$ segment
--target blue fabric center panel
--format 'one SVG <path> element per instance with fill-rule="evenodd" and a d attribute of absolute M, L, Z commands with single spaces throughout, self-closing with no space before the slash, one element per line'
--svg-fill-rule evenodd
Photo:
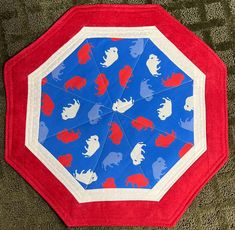
<path fill-rule="evenodd" d="M 110 188 L 152 188 L 194 144 L 193 121 L 193 80 L 179 68 L 147 38 L 126 39 L 108 38 L 91 38 L 85 40 L 70 56 L 47 76 L 42 79 L 41 111 L 39 125 L 39 141 L 74 177 L 85 189 Z"/>

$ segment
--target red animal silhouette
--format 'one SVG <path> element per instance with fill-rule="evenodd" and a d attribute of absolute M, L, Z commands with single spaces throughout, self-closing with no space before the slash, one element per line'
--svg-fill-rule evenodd
<path fill-rule="evenodd" d="M 41 84 L 44 85 L 48 82 L 48 81 L 46 77 L 42 79 Z"/>
<path fill-rule="evenodd" d="M 112 122 L 111 125 L 110 129 L 111 133 L 109 137 L 114 144 L 120 144 L 123 137 L 123 135 L 122 131 L 120 127 L 116 122 Z"/>
<path fill-rule="evenodd" d="M 137 117 L 135 120 L 132 120 L 131 124 L 133 124 L 131 125 L 139 131 L 143 129 L 146 130 L 149 128 L 152 129 L 154 128 L 154 125 L 152 121 L 142 116 Z"/>
<path fill-rule="evenodd" d="M 62 142 L 67 144 L 68 143 L 72 142 L 76 140 L 80 137 L 80 133 L 79 129 L 77 132 L 66 130 L 68 129 L 65 129 L 63 130 L 56 135 L 58 140 L 62 141 Z"/>
<path fill-rule="evenodd" d="M 187 143 L 180 149 L 178 154 L 181 159 L 193 146 L 193 144 L 191 143 Z"/>
<path fill-rule="evenodd" d="M 44 93 L 42 95 L 42 103 L 41 107 L 43 114 L 47 116 L 51 116 L 51 115 L 53 111 L 55 106 L 51 98 L 48 94 Z"/>
<path fill-rule="evenodd" d="M 65 167 L 70 167 L 71 165 L 72 160 L 73 158 L 71 154 L 64 154 L 66 155 L 62 155 L 58 157 L 58 161 Z"/>
<path fill-rule="evenodd" d="M 173 73 L 172 76 L 167 78 L 166 80 L 162 79 L 162 84 L 166 87 L 175 87 L 181 85 L 181 84 L 184 79 L 184 75 L 180 73 Z"/>
<path fill-rule="evenodd" d="M 135 186 L 139 188 L 142 187 L 146 187 L 149 183 L 148 177 L 147 179 L 143 174 L 134 174 L 132 175 L 127 177 L 126 181 L 125 182 L 127 187 L 129 184 L 129 183 L 133 186 L 131 187 L 135 187 Z"/>
<path fill-rule="evenodd" d="M 90 44 L 88 43 L 84 45 L 79 49 L 79 50 L 77 54 L 78 60 L 79 63 L 82 64 L 86 64 L 91 58 L 90 56 L 91 52 L 91 48 L 92 48 L 94 47 Z"/>
<path fill-rule="evenodd" d="M 114 178 L 107 178 L 103 184 L 102 185 L 103 188 L 116 188 L 116 186 Z"/>
<path fill-rule="evenodd" d="M 124 66 L 119 72 L 119 82 L 122 87 L 125 88 L 129 80 L 132 76 L 132 68 L 128 65 Z"/>
<path fill-rule="evenodd" d="M 76 76 L 72 78 L 67 81 L 64 86 L 67 92 L 68 89 L 72 89 L 72 90 L 76 89 L 79 90 L 85 86 L 87 81 L 86 80 L 86 79 L 79 76 Z"/>
<path fill-rule="evenodd" d="M 170 146 L 173 141 L 174 141 L 176 137 L 176 134 L 173 130 L 170 134 L 164 135 L 160 134 L 156 139 L 155 141 L 155 145 L 161 147 L 165 147 L 165 148 Z"/>
<path fill-rule="evenodd" d="M 98 90 L 97 95 L 104 95 L 108 87 L 109 83 L 108 79 L 107 79 L 105 74 L 102 73 L 98 75 L 95 81 L 96 85 L 97 83 L 97 87 L 96 89 Z"/>
<path fill-rule="evenodd" d="M 111 38 L 112 41 L 118 41 L 124 39 L 122 38 Z"/>

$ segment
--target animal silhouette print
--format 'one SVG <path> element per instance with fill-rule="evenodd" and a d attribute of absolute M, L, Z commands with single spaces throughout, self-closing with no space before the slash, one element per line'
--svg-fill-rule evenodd
<path fill-rule="evenodd" d="M 131 124 L 133 124 L 131 125 L 139 131 L 143 130 L 152 129 L 154 128 L 154 125 L 152 121 L 142 116 L 137 117 L 135 120 L 132 120 Z"/>
<path fill-rule="evenodd" d="M 54 103 L 49 95 L 45 93 L 42 93 L 42 103 L 41 107 L 42 111 L 45 116 L 51 116 L 55 107 Z"/>
<path fill-rule="evenodd" d="M 115 179 L 113 178 L 108 178 L 102 183 L 102 187 L 105 188 L 116 188 L 117 187 L 115 183 Z"/>
<path fill-rule="evenodd" d="M 176 87 L 180 85 L 181 85 L 181 84 L 184 79 L 184 75 L 181 73 L 172 73 L 171 77 L 168 77 L 165 81 L 163 78 L 162 83 L 165 87 Z"/>
<path fill-rule="evenodd" d="M 188 118 L 184 121 L 180 120 L 179 124 L 181 127 L 182 128 L 189 131 L 193 132 L 194 128 L 193 116 L 190 120 L 190 118 Z"/>
<path fill-rule="evenodd" d="M 104 95 L 107 90 L 109 84 L 109 80 L 107 79 L 105 74 L 102 73 L 98 75 L 95 81 L 96 85 L 97 85 L 96 89 L 98 90 L 97 95 L 101 96 Z"/>
<path fill-rule="evenodd" d="M 46 85 L 48 81 L 49 80 L 45 77 L 44 77 L 41 82 L 42 86 Z"/>
<path fill-rule="evenodd" d="M 63 120 L 67 120 L 70 119 L 75 118 L 78 112 L 80 107 L 80 103 L 79 100 L 73 99 L 74 103 L 73 104 L 71 103 L 68 104 L 68 107 L 63 107 L 63 110 L 61 114 Z"/>
<path fill-rule="evenodd" d="M 79 49 L 79 50 L 77 54 L 79 64 L 86 64 L 91 58 L 91 49 L 94 47 L 90 44 L 88 43 L 84 45 Z"/>
<path fill-rule="evenodd" d="M 164 102 L 159 105 L 161 106 L 158 110 L 157 108 L 158 116 L 161 120 L 164 120 L 172 115 L 172 103 L 170 99 L 168 98 L 163 98 Z"/>
<path fill-rule="evenodd" d="M 141 81 L 140 86 L 140 96 L 148 102 L 152 100 L 153 99 L 154 91 L 153 89 L 152 91 L 152 86 L 147 82 L 151 81 L 148 79 L 144 79 L 146 80 Z"/>
<path fill-rule="evenodd" d="M 191 97 L 187 97 L 185 101 L 184 109 L 187 111 L 192 111 L 194 107 L 193 104 L 193 96 L 189 96 Z"/>
<path fill-rule="evenodd" d="M 76 76 L 72 78 L 67 81 L 64 86 L 67 92 L 68 89 L 75 90 L 73 89 L 81 90 L 82 88 L 86 86 L 87 79 L 86 81 L 86 79 L 79 76 Z"/>
<path fill-rule="evenodd" d="M 127 87 L 127 83 L 128 83 L 130 78 L 131 78 L 133 74 L 132 72 L 132 68 L 128 65 L 124 66 L 119 72 L 119 82 L 122 87 L 125 88 Z"/>
<path fill-rule="evenodd" d="M 108 167 L 112 168 L 114 165 L 117 166 L 119 165 L 123 158 L 123 157 L 122 153 L 118 152 L 110 152 L 105 158 L 102 163 L 102 165 L 105 171 L 107 170 L 107 166 Z"/>
<path fill-rule="evenodd" d="M 95 125 L 96 124 L 102 119 L 101 116 L 102 112 L 101 108 L 104 106 L 98 103 L 94 104 L 96 105 L 93 105 L 91 109 L 89 110 L 88 115 L 89 122 L 91 125 Z"/>
<path fill-rule="evenodd" d="M 66 155 L 62 155 L 58 157 L 58 161 L 65 167 L 70 167 L 72 162 L 73 158 L 71 154 L 64 154 Z"/>
<path fill-rule="evenodd" d="M 152 76 L 157 77 L 160 75 L 162 74 L 160 73 L 159 72 L 159 71 L 161 67 L 159 65 L 161 62 L 157 56 L 153 54 L 150 54 L 148 59 L 146 63 L 148 69 Z"/>
<path fill-rule="evenodd" d="M 132 42 L 132 46 L 130 46 L 130 54 L 133 58 L 137 58 L 138 57 L 143 53 L 144 49 L 144 39 L 140 38 Z"/>
<path fill-rule="evenodd" d="M 175 139 L 176 138 L 176 134 L 173 130 L 170 134 L 166 134 L 166 135 L 161 134 L 157 137 L 155 141 L 155 145 L 159 147 L 163 147 L 166 148 L 170 146 Z"/>
<path fill-rule="evenodd" d="M 89 136 L 91 137 L 87 139 L 89 140 L 86 140 L 87 147 L 86 145 L 85 148 L 86 152 L 85 153 L 81 153 L 86 157 L 90 157 L 93 156 L 100 147 L 99 138 L 97 135 L 91 135 L 93 136 Z"/>
<path fill-rule="evenodd" d="M 65 66 L 63 62 L 58 66 L 51 72 L 52 78 L 52 79 L 56 81 L 60 81 L 63 80 L 59 77 L 63 74 L 63 70 L 65 69 Z"/>
<path fill-rule="evenodd" d="M 109 48 L 109 49 L 105 51 L 105 56 L 103 56 L 104 63 L 103 61 L 103 63 L 99 63 L 103 66 L 101 67 L 107 68 L 111 66 L 114 62 L 118 60 L 118 49 L 116 47 L 113 47 Z"/>
<path fill-rule="evenodd" d="M 130 154 L 131 160 L 132 158 L 133 165 L 137 165 L 141 164 L 141 163 L 145 158 L 142 153 L 145 153 L 145 150 L 142 148 L 147 145 L 142 142 L 138 142 L 134 147 Z"/>
<path fill-rule="evenodd" d="M 160 180 L 160 178 L 164 175 L 163 171 L 166 169 L 167 169 L 166 163 L 164 159 L 160 157 L 157 158 L 157 159 L 152 165 L 153 176 L 155 180 Z"/>
<path fill-rule="evenodd" d="M 116 111 L 120 113 L 123 113 L 130 109 L 134 104 L 134 101 L 131 96 L 129 102 L 128 100 L 124 98 L 123 101 L 119 99 L 114 103 L 113 104 L 112 108 L 114 112 L 115 111 Z"/>
<path fill-rule="evenodd" d="M 39 143 L 43 144 L 45 141 L 49 132 L 49 130 L 45 123 L 46 122 L 40 121 L 39 128 L 39 140 L 38 138 Z"/>
<path fill-rule="evenodd" d="M 123 38 L 111 38 L 112 41 L 118 41 L 123 40 Z"/>
<path fill-rule="evenodd" d="M 83 38 L 83 42 L 72 50 L 48 72 L 40 77 L 38 83 L 40 87 L 41 94 L 38 114 L 34 122 L 37 128 L 36 139 L 39 145 L 53 156 L 57 162 L 59 167 L 74 176 L 74 182 L 89 193 L 95 190 L 99 190 L 110 194 L 114 191 L 121 189 L 134 192 L 142 189 L 143 193 L 164 182 L 166 176 L 180 160 L 180 156 L 187 160 L 187 152 L 192 151 L 195 140 L 194 127 L 194 104 L 196 109 L 197 104 L 193 102 L 195 83 L 185 71 L 150 39 L 137 34 L 127 38 L 92 36 Z M 31 110 L 37 107 L 37 102 Z"/>
<path fill-rule="evenodd" d="M 187 143 L 180 149 L 178 154 L 181 159 L 193 146 L 193 144 L 191 143 Z"/>
<path fill-rule="evenodd" d="M 120 127 L 116 122 L 112 122 L 110 125 L 110 129 L 111 133 L 109 136 L 109 138 L 112 142 L 114 144 L 118 145 L 120 144 L 123 137 L 123 133 Z"/>
<path fill-rule="evenodd" d="M 80 182 L 81 182 L 87 185 L 91 184 L 93 182 L 97 181 L 98 177 L 97 174 L 90 169 L 86 172 L 84 171 L 86 170 L 82 170 L 79 174 L 77 170 L 75 170 L 75 173 L 73 175 L 77 181 L 78 180 Z"/>
<path fill-rule="evenodd" d="M 125 182 L 127 187 L 130 183 L 132 187 L 136 187 L 139 188 L 148 186 L 149 182 L 148 178 L 147 178 L 142 174 L 138 173 L 140 174 L 134 174 L 130 176 L 128 176 Z"/>
<path fill-rule="evenodd" d="M 56 135 L 57 139 L 61 141 L 66 144 L 74 141 L 78 139 L 79 139 L 79 138 L 81 134 L 79 130 L 76 132 L 75 132 L 72 130 L 70 131 L 66 129 L 63 130 Z"/>

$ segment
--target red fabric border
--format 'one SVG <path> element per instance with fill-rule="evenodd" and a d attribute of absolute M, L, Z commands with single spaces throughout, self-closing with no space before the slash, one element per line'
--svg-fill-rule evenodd
<path fill-rule="evenodd" d="M 51 206 L 68 226 L 160 226 L 171 227 L 176 223 L 201 189 L 208 181 L 224 164 L 228 158 L 227 98 L 226 93 L 226 68 L 224 64 L 213 51 L 191 32 L 170 15 L 159 5 L 91 5 L 73 7 L 61 18 L 42 36 L 7 62 L 4 69 L 4 75 L 7 98 L 6 131 L 5 159 Z M 27 76 L 45 61 L 58 49 L 72 37 L 84 26 L 149 26 L 156 25 L 160 31 L 206 74 L 206 102 L 207 132 L 207 150 L 186 172 L 175 184 L 163 198 L 160 202 L 130 201 L 78 203 L 69 192 L 24 145 L 25 139 L 25 129 L 27 98 Z"/>

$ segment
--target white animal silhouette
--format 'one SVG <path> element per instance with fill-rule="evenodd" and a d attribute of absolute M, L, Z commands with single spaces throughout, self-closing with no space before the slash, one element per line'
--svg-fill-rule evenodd
<path fill-rule="evenodd" d="M 145 146 L 147 145 L 142 142 L 138 142 L 135 146 L 130 154 L 130 156 L 132 160 L 134 165 L 138 165 L 141 164 L 141 163 L 145 158 L 142 153 L 146 153 L 145 152 L 143 149 L 144 145 Z"/>
<path fill-rule="evenodd" d="M 164 120 L 170 116 L 171 116 L 172 112 L 172 103 L 170 99 L 168 98 L 163 98 L 164 102 L 159 105 L 163 107 L 160 107 L 158 110 L 157 108 L 158 116 L 161 120 Z"/>
<path fill-rule="evenodd" d="M 191 97 L 187 97 L 185 101 L 184 109 L 187 111 L 192 111 L 194 109 L 193 102 L 193 96 L 189 96 Z"/>
<path fill-rule="evenodd" d="M 86 142 L 88 146 L 88 147 L 85 146 L 86 153 L 81 153 L 86 157 L 90 157 L 95 154 L 95 152 L 100 148 L 99 137 L 97 135 L 93 135 L 87 140 L 86 141 Z"/>
<path fill-rule="evenodd" d="M 113 111 L 116 111 L 120 113 L 124 113 L 125 112 L 129 109 L 134 105 L 134 101 L 131 96 L 129 101 L 128 102 L 126 98 L 122 99 L 125 101 L 121 101 L 119 98 L 115 103 L 114 102 L 112 107 Z"/>
<path fill-rule="evenodd" d="M 146 63 L 147 66 L 150 72 L 154 77 L 158 77 L 158 76 L 162 74 L 158 72 L 160 69 L 161 68 L 157 66 L 161 63 L 161 62 L 157 56 L 153 54 L 150 54 L 148 59 Z"/>
<path fill-rule="evenodd" d="M 102 66 L 106 68 L 112 65 L 118 58 L 118 49 L 116 47 L 113 47 L 109 48 L 109 49 L 105 51 L 105 56 L 103 56 L 103 58 L 104 62 L 99 64 L 103 65 Z"/>
<path fill-rule="evenodd" d="M 68 106 L 70 107 L 63 107 L 63 110 L 61 114 L 63 120 L 71 119 L 75 117 L 76 117 L 77 113 L 78 112 L 80 107 L 80 103 L 79 100 L 73 99 L 74 103 L 74 104 L 69 103 Z"/>
<path fill-rule="evenodd" d="M 87 185 L 88 185 L 97 180 L 98 178 L 97 174 L 90 169 L 85 173 L 84 171 L 86 170 L 82 170 L 81 173 L 78 173 L 76 169 L 75 172 L 74 174 L 73 174 L 76 180 L 77 180 Z"/>

